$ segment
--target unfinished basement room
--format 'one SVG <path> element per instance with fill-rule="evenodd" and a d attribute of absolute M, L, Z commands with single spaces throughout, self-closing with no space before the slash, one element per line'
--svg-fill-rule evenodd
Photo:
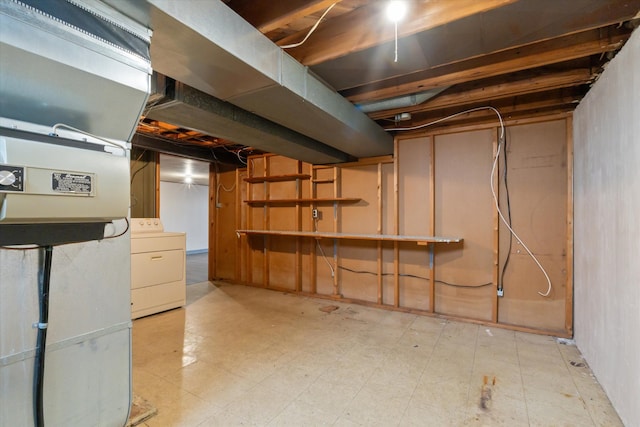
<path fill-rule="evenodd" d="M 640 426 L 640 34 L 640 0 L 0 0 L 0 427 L 409 426 Z"/>

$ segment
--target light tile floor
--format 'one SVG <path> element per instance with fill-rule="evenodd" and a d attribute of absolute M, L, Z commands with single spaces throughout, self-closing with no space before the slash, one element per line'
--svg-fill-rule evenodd
<path fill-rule="evenodd" d="M 159 408 L 157 415 L 145 422 L 144 426 L 232 426 L 241 425 L 288 426 L 622 426 L 621 421 L 575 346 L 559 343 L 555 338 L 309 298 L 244 286 L 205 282 L 188 287 L 188 307 L 136 320 L 133 327 L 133 390 Z M 334 304 L 338 309 L 327 314 L 319 309 Z"/>

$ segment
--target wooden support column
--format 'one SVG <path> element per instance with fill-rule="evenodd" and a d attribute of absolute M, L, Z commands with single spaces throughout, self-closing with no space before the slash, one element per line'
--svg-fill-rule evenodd
<path fill-rule="evenodd" d="M 393 222 L 394 226 L 394 234 L 399 236 L 399 146 L 397 137 L 394 137 L 394 218 Z M 394 307 L 399 307 L 400 292 L 399 271 L 399 243 L 395 240 L 394 245 Z"/>
<path fill-rule="evenodd" d="M 155 201 L 154 208 L 155 210 L 154 217 L 160 217 L 160 155 L 159 151 L 154 153 L 155 169 L 155 185 L 154 183 L 155 191 Z"/>
<path fill-rule="evenodd" d="M 268 288 L 269 286 L 269 260 L 270 238 L 269 236 L 264 236 L 263 245 L 263 287 Z M 270 212 L 269 205 L 265 204 L 263 208 L 263 230 L 270 230 Z M 263 159 L 263 176 L 268 177 L 270 174 L 270 156 L 265 156 Z M 270 188 L 269 181 L 265 180 L 263 184 L 264 186 L 264 196 L 265 200 L 270 200 Z"/>
<path fill-rule="evenodd" d="M 212 162 L 209 166 L 209 192 L 208 225 L 208 280 L 213 280 L 217 274 L 217 258 L 216 256 L 217 252 L 218 240 L 216 237 L 218 234 L 217 219 L 216 198 L 217 178 L 215 168 L 215 166 Z"/>
<path fill-rule="evenodd" d="M 429 234 L 433 236 L 436 234 L 435 227 L 435 164 L 435 136 L 429 136 L 430 160 L 429 189 L 430 193 L 430 213 Z M 429 311 L 433 313 L 435 309 L 435 244 L 431 243 L 428 247 L 429 253 Z"/>
<path fill-rule="evenodd" d="M 573 119 L 570 115 L 566 120 L 567 152 L 567 223 L 566 270 L 565 321 L 565 330 L 569 336 L 573 336 L 573 255 L 574 251 L 573 240 L 573 164 L 574 159 L 573 156 L 574 151 L 573 146 Z"/>
<path fill-rule="evenodd" d="M 242 227 L 246 227 L 246 224 L 242 220 L 243 217 L 242 212 L 243 207 L 241 194 L 242 174 L 240 169 L 236 169 L 235 182 L 236 186 L 235 203 L 235 217 L 236 229 Z M 247 257 L 243 257 L 243 252 L 248 246 L 246 240 L 247 238 L 243 236 L 238 236 L 237 240 L 236 261 L 234 278 L 236 282 L 240 282 L 242 279 L 242 259 Z M 217 213 L 217 205 L 215 208 Z"/>
<path fill-rule="evenodd" d="M 340 296 L 338 276 L 338 241 L 334 239 L 333 246 L 333 278 L 334 296 Z M 334 197 L 336 198 L 340 197 L 340 183 L 341 175 L 339 167 L 334 167 L 333 185 Z M 338 215 L 338 203 L 334 201 L 333 206 L 333 232 L 340 232 L 339 228 Z"/>
<path fill-rule="evenodd" d="M 297 237 L 296 240 L 295 274 L 295 286 L 296 292 L 301 292 L 302 288 L 302 275 L 301 271 L 302 269 L 301 238 Z M 295 206 L 295 230 L 302 231 L 302 207 L 298 202 Z M 296 179 L 296 198 L 301 199 L 302 197 L 302 182 L 300 179 Z M 302 162 L 298 160 L 296 172 L 298 174 L 302 174 Z"/>
<path fill-rule="evenodd" d="M 493 275 L 493 297 L 491 298 L 492 304 L 492 311 L 491 318 L 493 322 L 498 322 L 498 313 L 499 299 L 498 292 L 499 270 L 499 218 L 497 209 L 494 202 L 493 210 L 493 256 L 493 267 L 492 271 Z M 500 128 L 493 128 L 493 139 L 492 150 L 494 156 L 498 155 L 497 151 L 499 146 Z M 496 172 L 491 180 L 491 184 L 495 190 L 497 196 L 499 199 L 499 182 L 498 178 L 500 170 L 500 166 L 498 163 Z"/>
<path fill-rule="evenodd" d="M 317 294 L 317 251 L 316 249 L 317 245 L 316 241 L 311 241 L 310 246 L 310 274 L 311 294 Z M 316 170 L 311 163 L 309 166 L 311 178 L 309 181 L 310 185 L 310 191 L 309 195 L 311 199 L 315 199 L 317 196 Z M 317 231 L 316 227 L 317 221 L 310 217 L 312 231 Z M 310 203 L 310 209 L 312 210 L 316 208 L 315 203 Z"/>
<path fill-rule="evenodd" d="M 383 196 L 382 191 L 382 181 L 383 177 L 382 168 L 383 162 L 378 163 L 377 178 L 377 190 L 378 212 L 378 217 L 377 234 L 383 234 L 383 205 L 382 200 Z M 379 305 L 383 304 L 383 252 L 382 241 L 377 241 L 377 284 L 378 288 L 377 301 Z"/>
<path fill-rule="evenodd" d="M 253 285 L 253 272 L 252 249 L 249 241 L 250 237 L 247 237 L 246 267 L 246 279 L 247 283 Z M 251 205 L 247 204 L 245 205 L 246 213 L 246 225 L 248 229 L 253 229 L 253 209 Z M 253 166 L 253 162 L 248 159 L 247 164 L 247 176 L 248 178 L 252 177 L 254 173 Z M 251 186 L 249 182 L 246 182 L 246 199 L 251 200 L 253 196 L 251 190 Z"/>

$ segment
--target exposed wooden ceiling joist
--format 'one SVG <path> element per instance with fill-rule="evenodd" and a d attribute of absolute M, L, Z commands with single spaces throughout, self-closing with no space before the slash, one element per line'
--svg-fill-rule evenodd
<path fill-rule="evenodd" d="M 310 66 L 393 40 L 395 36 L 394 24 L 384 17 L 386 2 L 371 2 L 367 6 L 363 6 L 349 14 L 342 15 L 318 27 L 313 36 L 302 46 L 288 50 L 291 55 L 304 65 Z M 403 37 L 430 29 L 475 14 L 512 3 L 517 0 L 434 0 L 427 2 L 415 2 L 407 17 L 398 28 L 398 36 Z M 285 45 L 300 37 L 298 35 L 278 41 L 278 45 Z"/>
<path fill-rule="evenodd" d="M 338 0 L 294 0 L 282 1 L 260 2 L 253 0 L 234 0 L 233 5 L 234 10 L 246 20 L 263 33 L 267 33 L 278 28 L 286 26 L 296 20 L 326 9 Z"/>
<path fill-rule="evenodd" d="M 369 85 L 363 88 L 352 89 L 342 92 L 348 99 L 355 103 L 395 97 L 427 90 L 433 88 L 453 85 L 479 79 L 516 72 L 527 69 L 616 50 L 627 40 L 631 33 L 629 29 L 611 26 L 604 29 L 596 29 L 553 39 L 484 56 L 395 78 Z"/>
<path fill-rule="evenodd" d="M 418 105 L 375 112 L 368 115 L 375 120 L 392 117 L 401 113 L 416 113 L 436 110 L 442 108 L 463 106 L 478 102 L 485 102 L 510 96 L 516 96 L 574 86 L 590 82 L 593 78 L 591 68 L 580 68 L 563 71 L 535 73 L 531 72 L 505 77 L 494 78 L 492 83 L 485 80 L 457 86 L 453 90 L 444 92 L 432 99 Z"/>

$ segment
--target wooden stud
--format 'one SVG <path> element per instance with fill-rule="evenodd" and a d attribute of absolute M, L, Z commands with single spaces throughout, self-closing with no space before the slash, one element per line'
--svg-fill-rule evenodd
<path fill-rule="evenodd" d="M 573 238 L 573 154 L 573 117 L 569 116 L 566 120 L 567 148 L 567 243 L 566 266 L 565 325 L 565 330 L 569 336 L 573 336 L 573 255 L 574 251 Z"/>
<path fill-rule="evenodd" d="M 269 263 L 270 241 L 270 236 L 264 236 L 263 242 L 263 287 L 268 288 L 269 286 Z M 263 230 L 270 230 L 270 208 L 265 204 L 263 211 Z M 270 176 L 270 156 L 266 156 L 263 161 L 263 176 Z M 270 187 L 268 181 L 264 181 L 264 195 L 266 200 L 270 200 Z"/>
<path fill-rule="evenodd" d="M 235 221 L 236 225 L 243 226 L 242 221 L 242 211 L 243 205 L 241 202 L 241 170 L 236 168 L 236 174 L 235 181 L 236 185 L 235 204 Z M 242 249 L 247 247 L 246 239 L 238 235 L 237 242 L 236 258 L 235 279 L 236 283 L 242 281 L 242 272 L 241 268 L 242 258 Z M 245 241 L 243 245 L 243 240 Z"/>
<path fill-rule="evenodd" d="M 378 212 L 378 221 L 377 230 L 378 234 L 383 234 L 383 207 L 382 180 L 383 176 L 382 171 L 382 163 L 378 163 L 377 174 L 377 190 Z M 378 304 L 383 304 L 383 256 L 382 241 L 377 241 L 377 279 L 378 293 L 377 298 Z"/>
<path fill-rule="evenodd" d="M 430 156 L 429 186 L 430 196 L 430 215 L 429 232 L 431 235 L 435 235 L 435 192 L 436 188 L 435 183 L 435 136 L 429 136 Z M 429 311 L 433 313 L 435 312 L 435 292 L 436 288 L 435 283 L 435 245 L 431 244 L 429 247 L 429 283 Z"/>
<path fill-rule="evenodd" d="M 340 296 L 338 276 L 338 254 L 339 246 L 337 240 L 334 240 L 333 255 L 333 277 L 334 295 Z M 340 196 L 340 186 L 341 172 L 339 167 L 334 167 L 334 184 L 333 182 L 334 197 L 337 198 Z M 334 232 L 339 232 L 338 209 L 337 201 L 333 203 L 333 228 Z"/>
<path fill-rule="evenodd" d="M 397 137 L 394 137 L 394 162 L 393 166 L 394 170 L 394 210 L 394 217 L 393 221 L 394 227 L 394 234 L 399 236 L 399 145 Z M 394 242 L 394 306 L 399 307 L 400 298 L 399 253 L 399 246 L 398 242 Z"/>
<path fill-rule="evenodd" d="M 492 286 L 494 294 L 492 300 L 492 312 L 491 317 L 493 322 L 498 322 L 498 314 L 499 300 L 498 293 L 499 267 L 499 219 L 497 209 L 494 204 L 492 209 L 493 213 L 493 224 L 494 228 L 493 237 L 493 286 Z M 500 165 L 497 165 L 497 169 L 491 181 L 491 184 L 495 190 L 497 197 L 499 197 L 499 182 L 498 178 L 500 171 Z M 492 146 L 494 157 L 499 146 L 498 140 L 499 136 L 499 129 L 494 127 L 493 136 L 493 144 Z"/>
<path fill-rule="evenodd" d="M 311 290 L 312 294 L 317 294 L 317 255 L 316 244 L 313 240 L 310 247 L 310 261 L 311 265 L 310 270 L 310 276 Z M 310 192 L 309 194 L 312 199 L 315 198 L 317 193 L 316 184 L 314 180 L 315 176 L 315 169 L 311 163 L 309 166 L 312 179 L 310 182 Z M 314 218 L 310 218 L 311 224 L 311 230 L 316 232 L 316 222 Z M 315 203 L 312 203 L 310 207 L 313 211 L 316 207 Z"/>
<path fill-rule="evenodd" d="M 246 244 L 247 247 L 246 252 L 246 256 L 245 260 L 246 264 L 246 279 L 247 283 L 253 285 L 253 258 L 252 249 L 250 245 L 249 239 L 247 239 Z M 245 208 L 246 216 L 246 223 L 248 229 L 253 229 L 253 208 L 248 204 Z M 254 172 L 253 167 L 253 162 L 248 159 L 247 164 L 247 176 L 249 177 L 253 176 Z M 247 198 L 252 199 L 251 184 L 247 182 L 246 185 L 246 194 Z"/>
<path fill-rule="evenodd" d="M 160 155 L 159 151 L 154 153 L 155 171 L 155 181 L 154 186 L 155 190 L 154 217 L 160 217 Z"/>
<path fill-rule="evenodd" d="M 302 290 L 302 280 L 301 275 L 302 265 L 301 242 L 301 238 L 296 238 L 295 274 L 295 288 L 298 293 Z M 302 230 L 302 212 L 300 204 L 296 204 L 295 211 L 295 228 L 298 232 Z M 302 198 L 302 178 L 298 178 L 296 181 L 296 198 Z M 302 162 L 297 160 L 297 176 L 302 176 Z M 306 176 L 305 180 L 311 177 L 310 176 Z"/>
<path fill-rule="evenodd" d="M 215 198 L 217 185 L 217 177 L 215 173 L 215 166 L 212 162 L 209 166 L 209 198 L 208 221 L 208 280 L 212 280 L 216 277 L 217 263 L 216 255 L 217 253 L 217 245 L 218 239 L 216 238 L 218 230 L 217 223 L 217 210 L 215 204 L 216 202 Z"/>

